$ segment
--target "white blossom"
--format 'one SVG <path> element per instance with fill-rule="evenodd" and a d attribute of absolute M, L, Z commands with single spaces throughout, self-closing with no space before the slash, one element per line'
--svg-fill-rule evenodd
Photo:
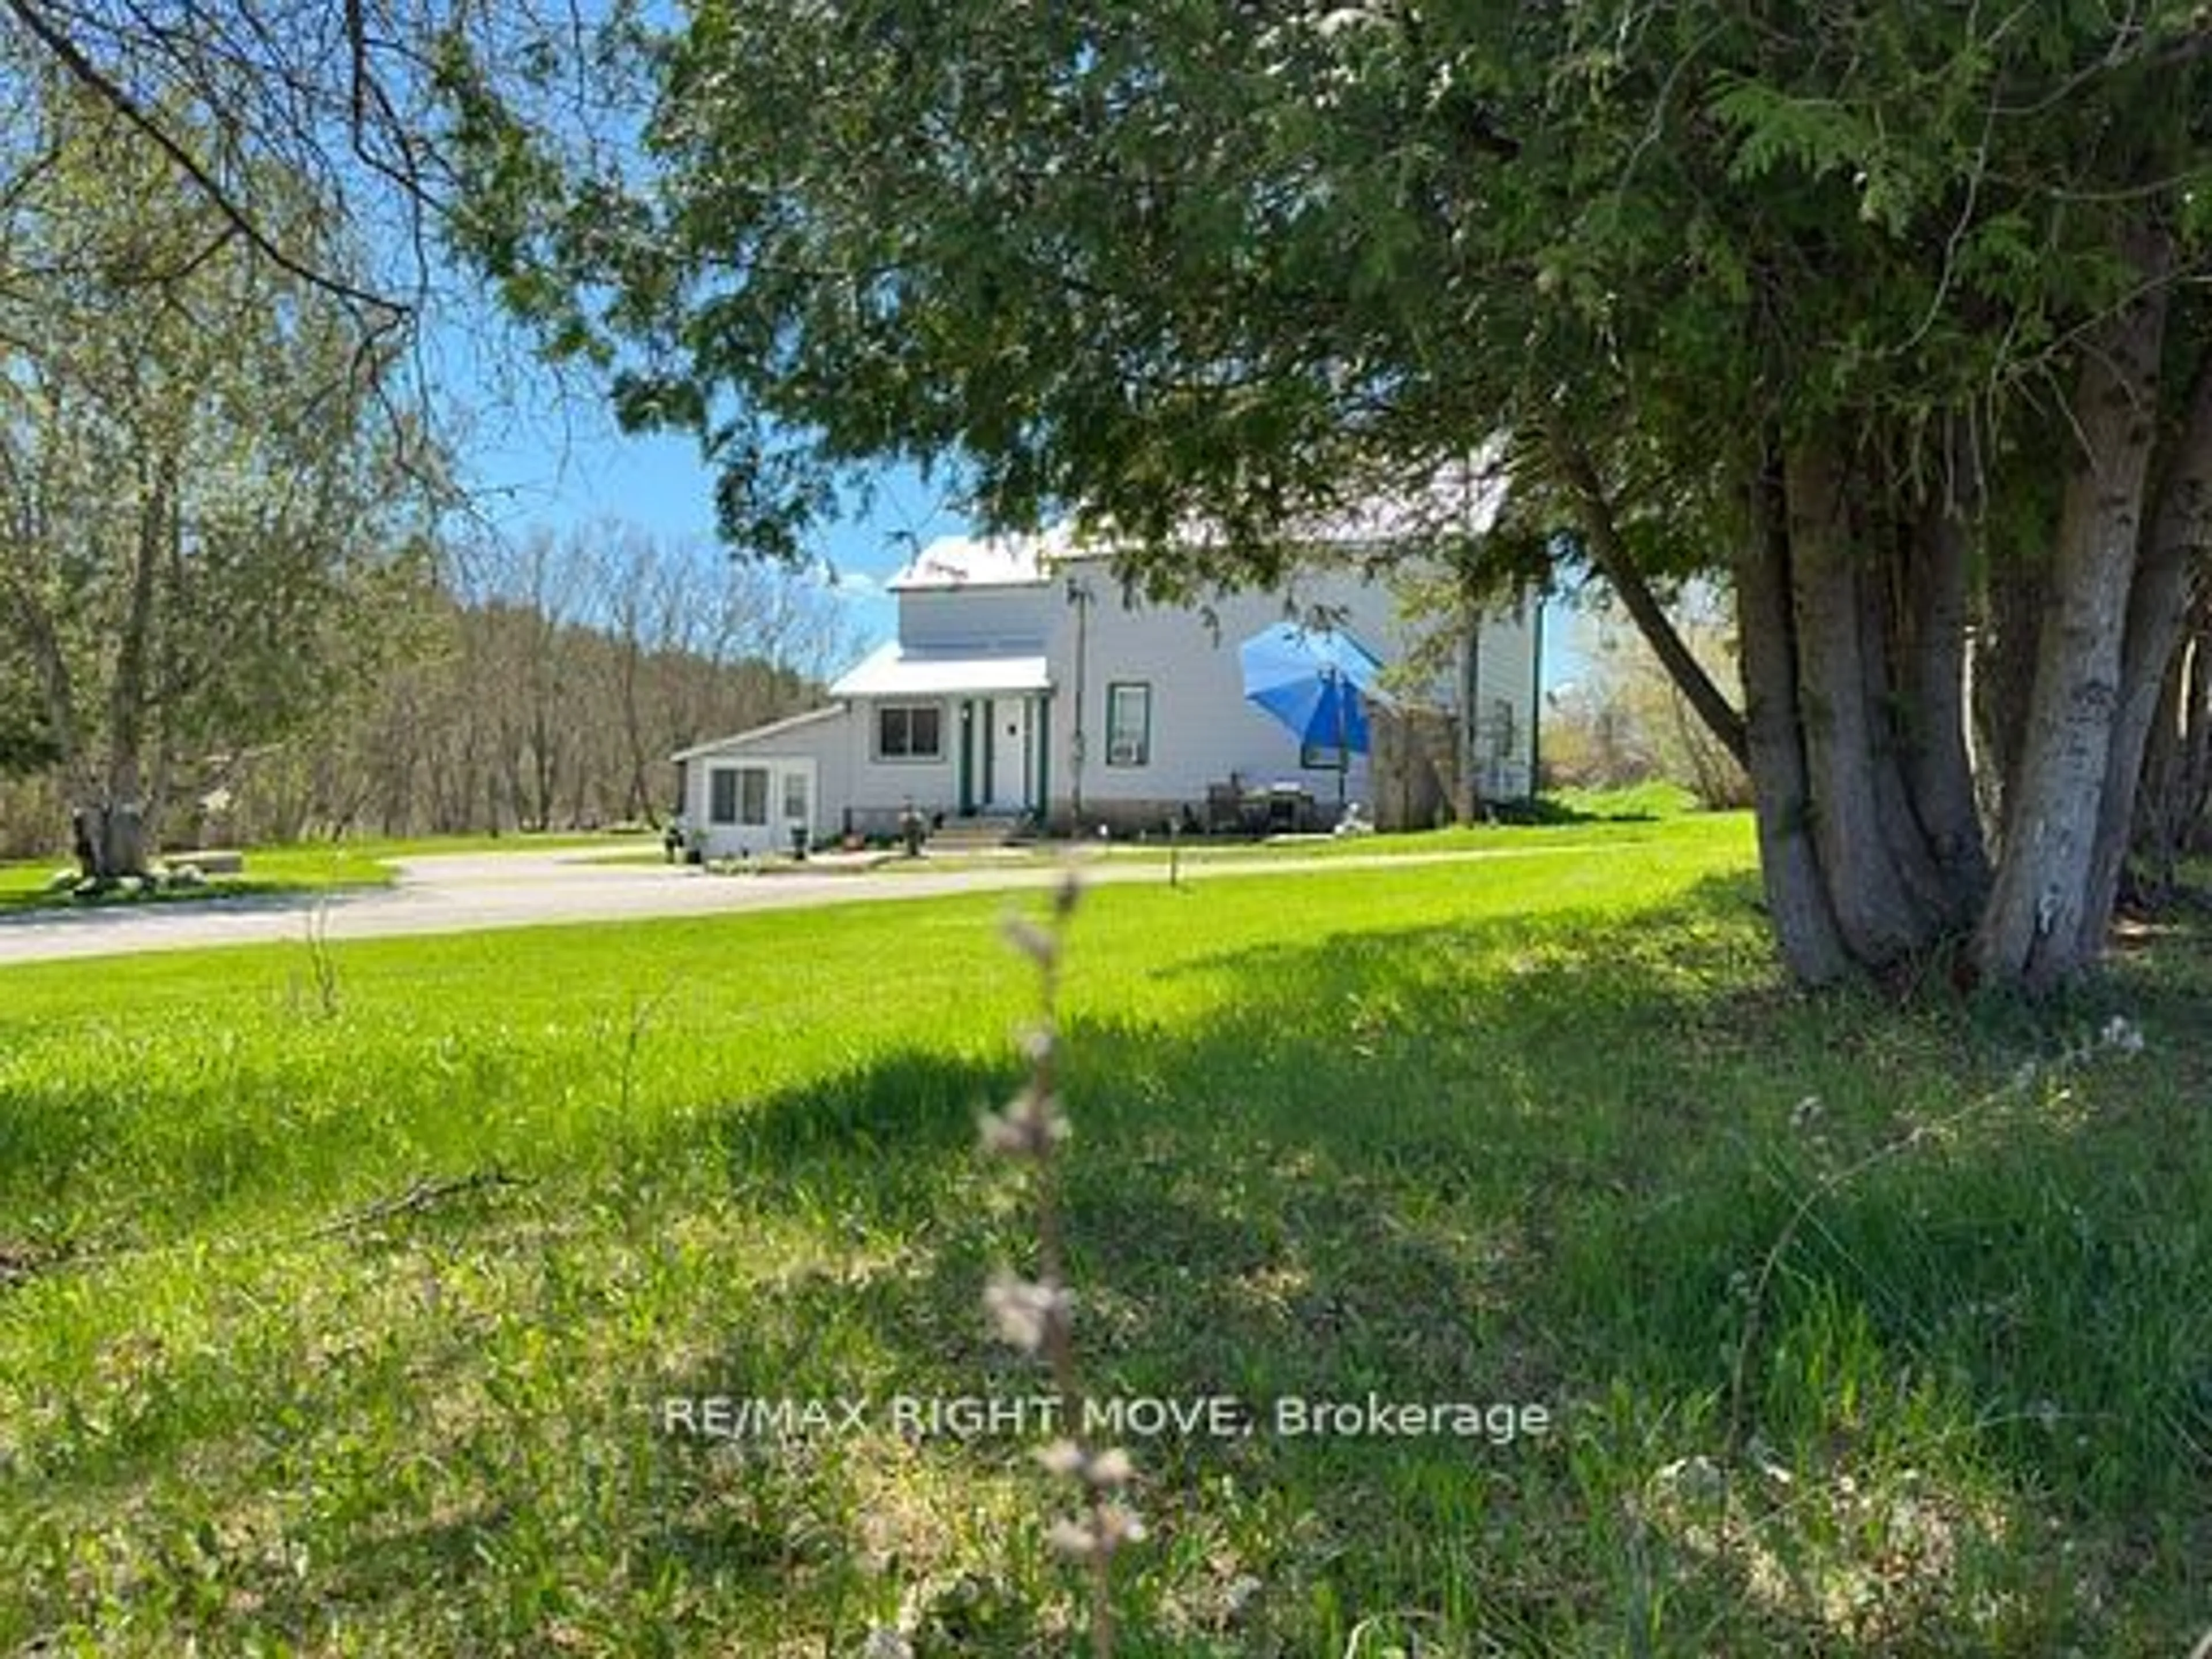
<path fill-rule="evenodd" d="M 1036 1455 L 1041 1465 L 1054 1474 L 1078 1479 L 1095 1492 L 1115 1490 L 1127 1484 L 1133 1475 L 1133 1462 L 1124 1449 L 1113 1447 L 1092 1452 L 1073 1440 L 1060 1439 L 1040 1449 Z"/>
<path fill-rule="evenodd" d="M 1071 1440 L 1062 1438 L 1040 1449 L 1036 1455 L 1038 1462 L 1049 1473 L 1061 1476 L 1076 1476 L 1081 1474 L 1088 1461 L 1087 1455 L 1080 1445 Z"/>
<path fill-rule="evenodd" d="M 1049 1336 L 1065 1332 L 1072 1313 L 1073 1295 L 1062 1286 L 1024 1280 L 1002 1273 L 994 1278 L 985 1291 L 985 1305 L 1001 1339 L 1024 1352 L 1035 1352 L 1045 1346 Z"/>
<path fill-rule="evenodd" d="M 1069 1138 L 1069 1124 L 1055 1097 L 1026 1087 L 1002 1113 L 986 1113 L 981 1119 L 981 1141 L 986 1151 L 1005 1156 L 1040 1159 L 1048 1157 Z"/>
<path fill-rule="evenodd" d="M 1124 1543 L 1140 1541 L 1146 1534 L 1145 1526 L 1135 1512 L 1121 1504 L 1104 1504 L 1080 1520 L 1064 1519 L 1054 1523 L 1048 1535 L 1053 1549 L 1073 1560 L 1085 1563 L 1109 1557 Z"/>

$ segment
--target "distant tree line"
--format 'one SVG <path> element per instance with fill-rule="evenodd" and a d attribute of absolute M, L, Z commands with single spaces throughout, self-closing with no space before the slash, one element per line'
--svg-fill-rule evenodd
<path fill-rule="evenodd" d="M 806 574 L 738 562 L 703 544 L 668 544 L 629 525 L 609 524 L 471 550 L 442 576 L 389 596 L 395 609 L 378 623 L 385 643 L 376 672 L 329 686 L 273 740 L 255 739 L 264 725 L 182 733 L 157 749 L 149 772 L 147 838 L 159 847 L 286 841 L 343 834 L 487 833 L 659 823 L 673 806 L 673 749 L 811 707 L 849 637 L 834 597 Z M 65 779 L 45 766 L 0 786 L 0 856 L 32 856 L 64 851 Z"/>

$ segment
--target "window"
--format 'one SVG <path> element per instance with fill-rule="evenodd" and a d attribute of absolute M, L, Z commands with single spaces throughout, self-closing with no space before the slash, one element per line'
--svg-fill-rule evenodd
<path fill-rule="evenodd" d="M 768 821 L 768 769 L 763 765 L 719 765 L 706 775 L 706 821 L 719 825 L 762 825 Z"/>
<path fill-rule="evenodd" d="M 941 758 L 943 751 L 942 709 L 937 703 L 886 704 L 878 706 L 876 726 L 876 753 L 878 759 L 897 761 L 933 761 Z"/>
<path fill-rule="evenodd" d="M 1152 687 L 1143 683 L 1113 683 L 1107 687 L 1106 764 L 1117 767 L 1140 767 L 1149 764 Z"/>
<path fill-rule="evenodd" d="M 787 822 L 805 822 L 809 817 L 807 777 L 804 772 L 793 770 L 785 773 L 783 793 L 783 817 Z"/>
<path fill-rule="evenodd" d="M 739 781 L 738 823 L 750 826 L 763 826 L 768 823 L 769 773 L 767 768 L 744 768 L 737 774 Z"/>
<path fill-rule="evenodd" d="M 720 826 L 738 825 L 757 826 L 768 823 L 769 770 L 763 767 L 714 768 L 709 775 L 708 823 Z"/>

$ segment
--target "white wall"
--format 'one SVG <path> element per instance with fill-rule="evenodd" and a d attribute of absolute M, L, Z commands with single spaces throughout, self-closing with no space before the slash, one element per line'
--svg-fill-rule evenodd
<path fill-rule="evenodd" d="M 835 835 L 840 827 L 840 808 L 851 790 L 849 729 L 855 724 L 848 711 L 840 709 L 820 720 L 734 738 L 686 757 L 684 815 L 709 859 L 789 852 L 791 841 L 781 812 L 787 771 L 803 770 L 811 779 L 808 830 L 817 842 Z M 739 765 L 769 767 L 769 822 L 766 826 L 710 823 L 712 771 Z"/>
<path fill-rule="evenodd" d="M 926 649 L 1038 650 L 1055 625 L 1064 607 L 1063 582 L 1055 581 L 1008 586 L 933 587 L 903 590 L 897 593 L 900 639 L 908 647 Z"/>
<path fill-rule="evenodd" d="M 960 744 L 959 698 L 895 699 L 902 704 L 930 703 L 939 708 L 940 758 L 931 761 L 877 758 L 874 753 L 876 708 L 866 700 L 855 701 L 847 727 L 848 790 L 838 805 L 854 808 L 859 817 L 855 827 L 873 833 L 887 833 L 908 805 L 927 816 L 941 812 L 949 817 L 957 811 Z"/>
<path fill-rule="evenodd" d="M 1208 787 L 1236 776 L 1249 786 L 1298 783 L 1330 817 L 1340 793 L 1337 770 L 1302 767 L 1300 744 L 1290 729 L 1244 698 L 1238 647 L 1246 638 L 1292 616 L 1279 595 L 1235 595 L 1213 603 L 1214 627 L 1192 608 L 1123 607 L 1117 585 L 1101 568 L 1086 574 L 1094 599 L 1085 632 L 1081 718 L 1085 757 L 1080 779 L 1085 812 L 1116 801 L 1204 804 Z M 1071 617 L 1054 634 L 1051 654 L 1054 682 L 1053 788 L 1056 814 L 1072 811 L 1077 704 L 1076 630 Z M 1301 604 L 1343 605 L 1346 629 L 1388 659 L 1399 643 L 1389 596 L 1375 587 L 1340 580 L 1309 583 L 1298 592 Z M 1122 680 L 1146 684 L 1152 689 L 1152 746 L 1146 765 L 1109 765 L 1107 712 L 1109 686 Z M 1349 799 L 1368 799 L 1367 757 L 1356 754 L 1344 784 Z"/>
<path fill-rule="evenodd" d="M 1477 781 L 1485 799 L 1519 799 L 1533 793 L 1528 770 L 1536 739 L 1535 661 L 1538 643 L 1533 603 L 1486 623 L 1477 655 L 1476 757 L 1481 770 Z"/>
<path fill-rule="evenodd" d="M 1077 561 L 1069 571 L 1091 592 L 1078 664 L 1078 628 L 1066 580 L 1009 588 L 927 589 L 899 595 L 902 641 L 937 650 L 1043 649 L 1054 687 L 1048 715 L 1050 817 L 1060 825 L 1073 817 L 1079 708 L 1085 755 L 1080 778 L 1085 817 L 1151 822 L 1186 804 L 1202 811 L 1209 787 L 1237 777 L 1250 787 L 1295 781 L 1310 794 L 1324 822 L 1333 817 L 1340 788 L 1336 770 L 1304 768 L 1296 736 L 1243 697 L 1239 643 L 1293 614 L 1279 595 L 1231 595 L 1212 604 L 1212 626 L 1198 609 L 1127 605 L 1103 561 Z M 875 708 L 858 700 L 837 717 L 727 743 L 689 762 L 687 792 L 691 823 L 706 828 L 707 772 L 717 758 L 806 757 L 816 763 L 815 835 L 831 837 L 846 827 L 848 808 L 862 831 L 889 834 L 904 806 L 950 818 L 958 811 L 963 697 L 938 698 L 944 742 L 939 759 L 926 762 L 885 760 L 874 756 Z M 1498 799 L 1525 794 L 1534 713 L 1534 632 L 1526 611 L 1487 623 L 1478 659 L 1477 745 L 1485 794 Z M 1340 610 L 1346 629 L 1389 661 L 1402 653 L 1410 635 L 1387 588 L 1348 577 L 1305 578 L 1296 591 L 1301 617 L 1318 605 Z M 1151 750 L 1143 765 L 1108 765 L 1107 696 L 1115 682 L 1145 683 L 1152 690 Z M 1357 755 L 1344 782 L 1347 798 L 1371 805 L 1367 756 Z M 975 794 L 981 796 L 982 743 L 975 743 Z M 714 854 L 741 838 L 722 830 Z"/>

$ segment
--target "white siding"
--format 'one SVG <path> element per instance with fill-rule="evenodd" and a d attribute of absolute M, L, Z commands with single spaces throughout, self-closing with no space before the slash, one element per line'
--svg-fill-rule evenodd
<path fill-rule="evenodd" d="M 1279 595 L 1234 595 L 1213 602 L 1211 611 L 1127 605 L 1105 562 L 1084 559 L 1050 583 L 914 589 L 898 593 L 901 641 L 937 652 L 1042 652 L 1054 690 L 1029 706 L 1029 730 L 1042 735 L 1042 760 L 1051 821 L 1064 828 L 1074 816 L 1079 732 L 1084 751 L 1079 777 L 1083 819 L 1130 828 L 1155 824 L 1185 806 L 1202 812 L 1210 787 L 1237 780 L 1251 787 L 1294 782 L 1311 796 L 1324 823 L 1333 817 L 1340 788 L 1335 769 L 1304 767 L 1297 738 L 1243 697 L 1239 644 L 1274 623 L 1324 606 L 1388 663 L 1403 653 L 1409 634 L 1387 588 L 1345 576 L 1301 580 L 1295 613 Z M 687 809 L 694 826 L 708 829 L 708 774 L 716 762 L 811 761 L 814 772 L 813 831 L 820 838 L 849 829 L 890 834 L 905 808 L 945 818 L 985 804 L 984 698 L 950 695 L 929 700 L 940 710 L 941 753 L 931 761 L 887 758 L 877 752 L 878 705 L 863 698 L 821 720 L 794 721 L 712 745 L 689 758 Z M 1476 749 L 1481 791 L 1490 799 L 1526 795 L 1533 734 L 1535 632 L 1526 608 L 1486 623 L 1477 657 Z M 1140 764 L 1110 764 L 1107 699 L 1119 684 L 1144 684 L 1150 691 L 1149 747 Z M 1343 782 L 1346 799 L 1371 805 L 1368 757 L 1357 754 Z M 709 834 L 709 851 L 759 850 L 720 828 Z M 1070 599 L 1070 576 L 1094 596 L 1085 608 Z M 969 734 L 969 788 L 962 799 L 963 731 Z M 994 710 L 1000 732 L 1015 714 L 1003 704 Z M 1440 689 L 1457 702 L 1462 676 Z"/>
<path fill-rule="evenodd" d="M 927 649 L 970 648 L 981 651 L 1029 650 L 1041 647 L 1057 623 L 1064 605 L 1063 584 L 1056 582 L 996 587 L 979 586 L 928 588 L 898 592 L 899 638 L 908 646 Z"/>
<path fill-rule="evenodd" d="M 689 753 L 685 759 L 685 817 L 709 859 L 789 851 L 790 842 L 781 814 L 787 774 L 799 770 L 810 779 L 809 830 L 816 841 L 834 835 L 840 827 L 839 809 L 851 790 L 849 729 L 854 723 L 849 710 L 841 708 L 823 716 L 740 735 Z M 769 767 L 769 823 L 764 826 L 716 824 L 710 822 L 713 772 L 740 765 Z"/>
<path fill-rule="evenodd" d="M 1087 576 L 1094 598 L 1085 631 L 1080 719 L 1085 755 L 1080 780 L 1085 815 L 1109 812 L 1116 803 L 1203 805 L 1209 786 L 1227 783 L 1232 775 L 1250 787 L 1295 782 L 1310 793 L 1326 817 L 1333 814 L 1340 781 L 1336 769 L 1303 767 L 1299 741 L 1289 729 L 1244 698 L 1238 647 L 1243 640 L 1291 615 L 1279 595 L 1235 595 L 1213 603 L 1214 627 L 1196 610 L 1122 605 L 1117 588 L 1101 569 Z M 1077 720 L 1075 629 L 1072 621 L 1055 632 L 1052 653 L 1054 680 L 1053 787 L 1055 814 L 1073 811 Z M 1398 643 L 1389 598 L 1378 589 L 1349 581 L 1315 581 L 1299 592 L 1302 604 L 1344 606 L 1346 630 L 1388 659 Z M 1109 688 L 1125 681 L 1151 687 L 1151 751 L 1143 765 L 1110 764 L 1107 744 Z M 1368 799 L 1367 757 L 1356 754 L 1343 785 L 1348 799 Z"/>
<path fill-rule="evenodd" d="M 1533 793 L 1529 770 L 1535 738 L 1535 657 L 1538 643 L 1532 603 L 1486 623 L 1479 646 L 1476 667 L 1475 750 L 1480 793 L 1487 799 L 1521 799 Z"/>
<path fill-rule="evenodd" d="M 939 710 L 940 753 L 936 760 L 885 759 L 876 754 L 877 705 L 867 701 L 855 702 L 848 732 L 849 787 L 839 805 L 851 808 L 854 828 L 870 833 L 889 833 L 908 805 L 927 815 L 951 815 L 957 811 L 960 744 L 960 698 L 896 699 L 902 704 L 927 703 Z"/>

